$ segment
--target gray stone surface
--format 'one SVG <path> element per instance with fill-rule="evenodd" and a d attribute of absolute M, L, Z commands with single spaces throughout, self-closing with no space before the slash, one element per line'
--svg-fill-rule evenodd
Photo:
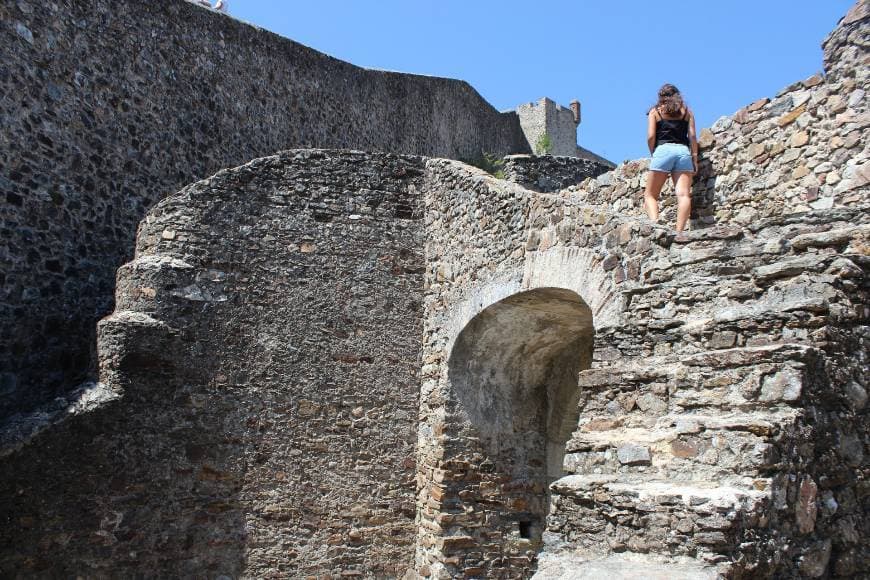
<path fill-rule="evenodd" d="M 583 158 L 573 157 L 518 155 L 511 155 L 504 158 L 504 174 L 506 179 L 533 191 L 546 192 L 555 192 L 577 184 L 590 177 L 595 177 L 613 169 L 613 164 Z"/>
<path fill-rule="evenodd" d="M 0 3 L 0 108 L 4 138 L 0 161 L 0 371 L 4 372 L 0 395 L 0 417 L 31 410 L 76 386 L 94 370 L 94 330 L 97 320 L 111 311 L 115 270 L 130 257 L 138 222 L 157 200 L 189 183 L 220 170 L 290 147 L 331 147 L 420 154 L 457 158 L 476 158 L 483 152 L 500 154 L 529 152 L 515 113 L 499 113 L 465 81 L 363 69 L 185 0 L 64 0 L 50 3 L 23 0 Z"/>
<path fill-rule="evenodd" d="M 653 557 L 636 554 L 621 554 L 598 559 L 588 559 L 583 556 L 567 552 L 555 554 L 543 554 L 540 560 L 538 570 L 532 578 L 536 580 L 707 580 L 717 580 L 721 577 L 714 567 L 701 565 L 691 562 L 657 560 Z"/>
<path fill-rule="evenodd" d="M 776 187 L 793 179 L 777 164 L 758 174 L 736 137 L 714 153 L 751 176 L 747 191 L 774 193 L 722 215 L 733 222 L 676 238 L 672 230 L 621 210 L 618 193 L 643 176 L 641 164 L 628 164 L 583 186 L 552 193 L 535 192 L 455 161 L 357 151 L 291 150 L 219 172 L 164 199 L 149 211 L 139 229 L 134 258 L 119 270 L 115 311 L 99 325 L 100 379 L 38 411 L 18 414 L 0 430 L 0 577 L 284 577 L 527 578 L 535 574 L 632 574 L 738 578 L 866 577 L 870 572 L 867 480 L 870 432 L 866 402 L 870 311 L 869 206 L 859 197 L 784 210 Z M 860 0 L 825 46 L 830 79 L 812 78 L 717 124 L 716 131 L 766 136 L 756 115 L 790 115 L 824 90 L 837 116 L 863 102 L 862 78 L 869 2 Z M 790 149 L 806 148 L 839 121 L 809 106 L 783 123 Z M 807 168 L 833 186 L 853 178 L 859 138 L 843 134 L 843 153 Z M 798 162 L 801 153 L 785 150 L 780 164 Z M 17 388 L 17 377 L 4 373 L 0 387 Z M 751 159 L 763 167 L 762 136 Z M 27 15 L 35 9 L 22 0 L 15 8 Z M 47 95 L 67 94 L 58 84 Z M 29 25 L 36 45 L 41 31 Z"/>
<path fill-rule="evenodd" d="M 617 448 L 617 456 L 620 463 L 624 465 L 651 465 L 651 459 L 648 448 L 636 445 L 626 444 L 628 445 L 622 445 Z"/>

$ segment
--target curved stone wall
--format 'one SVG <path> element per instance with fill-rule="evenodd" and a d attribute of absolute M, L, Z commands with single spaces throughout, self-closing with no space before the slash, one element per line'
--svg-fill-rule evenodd
<path fill-rule="evenodd" d="M 0 532 L 0 575 L 208 577 L 294 577 L 317 574 L 399 577 L 412 565 L 415 535 L 414 479 L 423 271 L 420 183 L 424 165 L 420 158 L 345 152 L 291 151 L 221 172 L 161 201 L 141 224 L 135 259 L 120 269 L 115 313 L 100 323 L 101 379 L 110 401 L 35 435 L 25 448 L 5 458 L 0 487 L 0 519 L 7 523 Z"/>

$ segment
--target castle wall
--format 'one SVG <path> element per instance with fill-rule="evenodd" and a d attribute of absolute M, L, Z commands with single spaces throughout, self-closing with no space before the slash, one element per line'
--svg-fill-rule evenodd
<path fill-rule="evenodd" d="M 601 189 L 535 193 L 455 161 L 346 151 L 294 150 L 263 158 L 191 185 L 154 206 L 140 226 L 135 258 L 119 270 L 115 312 L 99 324 L 100 383 L 79 391 L 73 404 L 25 417 L 0 430 L 0 576 L 401 577 L 409 567 L 424 578 L 493 577 L 582 577 L 588 570 L 612 578 L 617 570 L 656 576 L 756 578 L 863 577 L 869 573 L 866 475 L 870 458 L 867 385 L 870 213 L 858 200 L 791 214 L 696 230 L 677 239 L 669 227 L 633 217 L 594 195 L 641 176 L 637 163 L 595 180 Z M 853 38 L 867 14 L 863 0 L 834 35 Z M 834 67 L 831 83 L 852 74 Z M 864 159 L 858 149 L 844 167 Z"/>
<path fill-rule="evenodd" d="M 25 448 L 4 458 L 0 490 L 0 576 L 173 577 L 304 577 L 308 574 L 399 578 L 412 565 L 415 537 L 415 450 L 418 407 L 423 269 L 420 183 L 424 162 L 413 156 L 293 150 L 221 172 L 163 200 L 151 210 L 140 228 L 135 259 L 119 270 L 116 311 L 100 324 L 101 384 L 84 396 L 92 401 L 86 413 L 65 409 L 66 420 L 29 438 Z"/>
<path fill-rule="evenodd" d="M 860 483 L 867 464 L 867 211 L 844 207 L 773 218 L 752 226 L 700 229 L 677 241 L 669 228 L 591 207 L 569 195 L 534 193 L 457 162 L 357 152 L 295 150 L 221 172 L 160 202 L 142 222 L 135 259 L 119 271 L 116 311 L 100 324 L 101 381 L 60 414 L 54 425 L 41 426 L 42 412 L 21 424 L 14 445 L 0 447 L 4 468 L 0 492 L 0 574 L 50 575 L 265 576 L 339 575 L 400 577 L 412 565 L 422 577 L 530 577 L 537 564 L 568 558 L 568 569 L 628 551 L 667 570 L 686 559 L 704 573 L 759 578 L 866 574 L 867 500 Z"/>
<path fill-rule="evenodd" d="M 4 125 L 0 155 L 0 380 L 0 416 L 28 410 L 82 380 L 92 364 L 95 322 L 111 310 L 115 269 L 129 257 L 138 222 L 158 199 L 197 179 L 288 147 L 333 147 L 476 159 L 482 152 L 502 154 L 528 151 L 515 113 L 498 113 L 467 83 L 456 80 L 368 70 L 348 64 L 271 33 L 181 0 L 70 0 L 48 3 L 25 0 L 0 4 L 0 112 Z"/>
<path fill-rule="evenodd" d="M 555 192 L 583 182 L 588 178 L 600 175 L 613 169 L 612 164 L 587 158 L 556 156 L 511 155 L 505 157 L 503 170 L 505 179 L 513 182 L 533 191 L 546 192 Z"/>
<path fill-rule="evenodd" d="M 700 168 L 693 189 L 693 228 L 728 222 L 751 224 L 763 218 L 815 209 L 860 205 L 867 202 L 870 185 L 870 142 L 867 138 L 870 119 L 867 94 L 870 89 L 870 38 L 870 8 L 867 2 L 858 2 L 823 43 L 825 72 L 790 85 L 772 98 L 763 98 L 718 121 L 710 128 L 699 130 Z M 649 160 L 638 160 L 621 165 L 615 171 L 574 188 L 585 202 L 634 215 L 643 215 L 642 197 Z M 675 221 L 676 202 L 671 186 L 666 186 L 662 199 L 663 221 Z"/>
<path fill-rule="evenodd" d="M 584 577 L 587 571 L 643 570 L 650 577 L 671 574 L 692 578 L 856 577 L 867 572 L 862 474 L 867 464 L 866 331 L 868 211 L 861 207 L 818 210 L 794 216 L 775 216 L 747 227 L 731 226 L 696 230 L 678 242 L 669 228 L 590 206 L 569 193 L 535 194 L 444 160 L 428 161 L 425 306 L 420 418 L 417 571 L 426 578 L 487 577 L 528 578 L 537 565 L 537 579 Z M 552 457 L 538 439 L 542 425 L 552 425 L 543 409 L 529 419 L 529 402 L 558 401 L 563 371 L 576 378 L 576 404 L 563 403 L 577 425 L 564 446 L 564 477 L 547 487 L 541 469 Z M 592 316 L 579 325 L 566 304 L 577 304 Z M 550 506 L 545 531 L 538 530 L 542 503 Z M 576 344 L 594 344 L 590 362 Z M 528 385 L 538 385 L 542 366 L 549 371 L 532 397 Z"/>

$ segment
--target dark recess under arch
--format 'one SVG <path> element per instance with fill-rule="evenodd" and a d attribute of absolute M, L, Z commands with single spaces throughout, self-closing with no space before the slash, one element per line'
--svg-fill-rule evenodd
<path fill-rule="evenodd" d="M 464 490 L 455 490 L 462 504 L 484 513 L 485 527 L 480 530 L 465 530 L 468 535 L 495 534 L 502 539 L 502 549 L 538 548 L 549 504 L 547 491 L 550 483 L 561 475 L 565 444 L 577 424 L 580 392 L 577 386 L 578 372 L 590 367 L 593 341 L 592 315 L 589 306 L 573 291 L 555 288 L 540 288 L 511 296 L 488 307 L 473 318 L 457 337 L 449 361 L 450 398 L 447 419 L 454 437 L 447 446 L 445 458 L 474 462 L 484 474 L 480 483 L 467 483 Z"/>

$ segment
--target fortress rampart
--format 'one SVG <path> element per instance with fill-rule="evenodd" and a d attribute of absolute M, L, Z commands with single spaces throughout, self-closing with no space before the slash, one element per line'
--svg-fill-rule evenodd
<path fill-rule="evenodd" d="M 870 206 L 867 202 L 866 78 L 870 0 L 859 0 L 825 44 L 827 76 L 787 89 L 789 112 L 763 101 L 718 124 L 705 148 L 705 170 L 730 167 L 735 179 L 705 181 L 696 193 L 700 210 L 685 237 L 636 214 L 643 163 L 630 163 L 577 186 L 550 192 L 576 164 L 550 159 L 518 158 L 515 178 L 543 191 L 499 179 L 458 161 L 384 152 L 293 148 L 217 172 L 157 201 L 141 221 L 132 258 L 118 269 L 114 311 L 98 325 L 99 378 L 36 412 L 14 415 L 0 430 L 0 577 L 343 577 L 424 579 L 677 577 L 688 579 L 865 578 L 870 572 L 868 365 L 870 358 Z M 744 187 L 766 174 L 763 190 L 739 204 Z M 812 185 L 786 171 L 804 166 L 815 177 Z M 14 9 L 32 15 L 36 9 L 20 1 Z M 817 199 L 798 201 L 816 186 Z"/>
<path fill-rule="evenodd" d="M 0 277 L 0 417 L 33 408 L 81 381 L 92 366 L 95 322 L 110 311 L 116 268 L 129 259 L 137 224 L 156 201 L 188 183 L 249 160 L 292 147 L 348 148 L 476 159 L 483 152 L 500 155 L 530 151 L 515 113 L 499 113 L 465 81 L 370 70 L 343 62 L 266 31 L 181 0 L 67 0 L 49 3 L 22 0 L 0 4 L 0 113 L 4 123 L 0 162 Z"/>

